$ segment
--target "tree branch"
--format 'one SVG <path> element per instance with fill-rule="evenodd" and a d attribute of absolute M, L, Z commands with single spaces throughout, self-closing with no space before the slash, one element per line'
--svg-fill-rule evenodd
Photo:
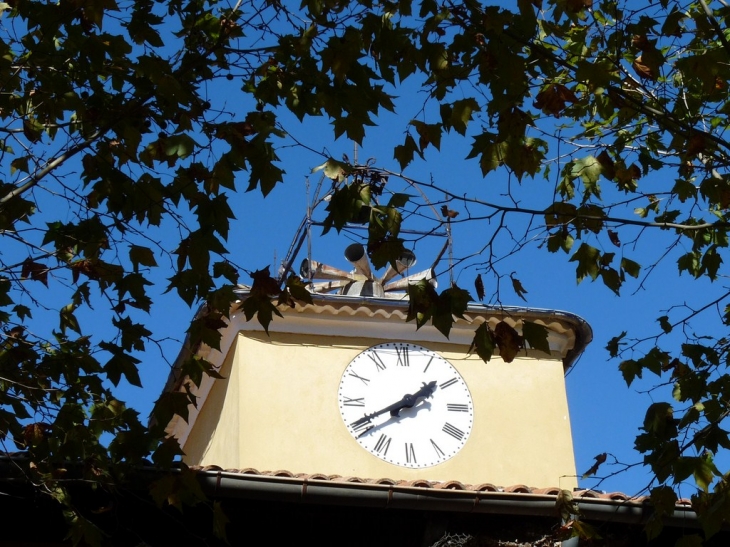
<path fill-rule="evenodd" d="M 110 128 L 107 128 L 96 132 L 88 139 L 70 148 L 45 164 L 42 168 L 38 169 L 32 174 L 20 181 L 17 187 L 12 190 L 0 199 L 0 206 L 14 198 L 24 193 L 38 184 L 44 177 L 66 161 L 87 148 L 97 140 L 101 136 L 107 132 Z"/>
<path fill-rule="evenodd" d="M 719 24 L 713 14 L 711 10 L 705 0 L 698 0 L 703 9 L 708 20 L 713 27 L 717 34 L 726 51 L 730 56 L 730 44 L 727 40 Z"/>
<path fill-rule="evenodd" d="M 631 225 L 649 228 L 672 229 L 689 232 L 707 229 L 730 228 L 730 222 L 722 221 L 692 225 L 667 222 L 656 222 L 607 216 L 601 216 L 578 214 L 559 214 L 562 216 L 574 219 L 598 221 L 612 223 L 620 225 Z M 416 184 L 429 187 L 442 193 L 453 200 L 480 205 L 503 212 L 511 212 L 536 216 L 541 216 L 547 214 L 547 210 L 542 210 L 510 206 L 504 206 L 478 199 L 455 194 L 437 185 L 409 178 L 402 174 L 383 169 L 384 173 L 404 179 L 410 184 Z M 462 220 L 453 220 L 454 223 L 468 222 L 474 220 L 475 216 Z"/>

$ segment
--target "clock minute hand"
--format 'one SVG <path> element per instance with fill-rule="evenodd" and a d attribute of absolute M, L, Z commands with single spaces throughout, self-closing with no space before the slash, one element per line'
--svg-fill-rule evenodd
<path fill-rule="evenodd" d="M 398 416 L 400 411 L 404 408 L 410 408 L 416 405 L 419 399 L 430 397 L 436 388 L 436 382 L 432 381 L 427 384 L 423 382 L 423 386 L 414 394 L 407 394 L 399 401 L 375 412 L 368 414 L 352 423 L 351 426 L 355 428 L 370 421 L 374 418 L 388 412 L 393 416 Z"/>

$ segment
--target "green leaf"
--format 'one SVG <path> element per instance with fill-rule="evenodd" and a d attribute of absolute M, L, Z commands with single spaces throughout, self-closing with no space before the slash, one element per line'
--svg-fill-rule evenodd
<path fill-rule="evenodd" d="M 583 158 L 578 159 L 573 162 L 572 169 L 572 175 L 575 177 L 580 177 L 585 187 L 585 193 L 584 200 L 593 195 L 600 198 L 600 189 L 598 182 L 603 169 L 599 161 L 594 156 L 590 155 Z"/>
<path fill-rule="evenodd" d="M 647 535 L 649 540 L 656 538 L 662 530 L 662 521 L 665 516 L 672 515 L 674 512 L 677 500 L 677 496 L 673 489 L 667 486 L 659 486 L 651 489 L 650 497 L 654 513 L 647 527 Z"/>
<path fill-rule="evenodd" d="M 468 307 L 469 302 L 474 301 L 468 291 L 460 288 L 454 284 L 450 288 L 443 291 L 439 298 L 442 303 L 448 307 L 451 314 L 458 318 L 464 318 L 464 314 Z"/>
<path fill-rule="evenodd" d="M 474 98 L 468 98 L 464 99 L 458 100 L 451 104 L 451 110 L 449 120 L 449 126 L 454 128 L 460 134 L 465 136 L 467 127 L 472 118 L 472 114 L 480 110 L 480 108 L 477 102 Z"/>
<path fill-rule="evenodd" d="M 579 507 L 570 490 L 561 489 L 556 497 L 555 509 L 563 521 L 571 520 L 571 517 L 580 513 Z"/>
<path fill-rule="evenodd" d="M 70 539 L 74 545 L 83 544 L 93 547 L 100 547 L 104 536 L 103 532 L 94 524 L 74 511 L 64 511 L 64 515 L 69 525 L 69 532 L 65 539 Z"/>
<path fill-rule="evenodd" d="M 470 347 L 469 352 L 475 351 L 480 358 L 485 362 L 489 362 L 491 359 L 495 349 L 496 345 L 493 335 L 486 322 L 480 324 L 475 333 L 475 335 Z"/>
<path fill-rule="evenodd" d="M 312 295 L 300 277 L 291 274 L 287 279 L 286 286 L 292 297 L 308 304 L 313 304 Z"/>
<path fill-rule="evenodd" d="M 656 320 L 659 322 L 660 326 L 665 333 L 670 333 L 673 329 L 668 316 L 665 315 L 660 317 Z"/>
<path fill-rule="evenodd" d="M 721 477 L 722 473 L 717 468 L 714 463 L 712 456 L 708 451 L 703 455 L 696 458 L 695 466 L 693 472 L 694 479 L 699 488 L 708 493 L 709 488 L 715 477 Z"/>
<path fill-rule="evenodd" d="M 402 208 L 408 203 L 412 196 L 402 193 L 394 193 L 391 197 L 388 203 L 388 208 Z"/>
<path fill-rule="evenodd" d="M 614 337 L 607 343 L 606 348 L 609 352 L 611 357 L 615 357 L 618 355 L 621 345 L 625 344 L 625 342 L 622 342 L 623 338 L 625 337 L 627 333 L 626 331 L 622 331 L 621 335 Z"/>
<path fill-rule="evenodd" d="M 662 402 L 652 403 L 647 411 L 644 421 L 643 428 L 647 432 L 652 433 L 658 436 L 663 436 L 671 432 L 674 428 L 673 421 L 673 407 L 668 403 Z"/>
<path fill-rule="evenodd" d="M 570 262 L 577 262 L 576 273 L 576 278 L 578 282 L 582 281 L 587 276 L 595 280 L 601 272 L 600 263 L 601 254 L 599 250 L 583 242 L 578 250 L 570 257 Z"/>
<path fill-rule="evenodd" d="M 621 259 L 620 267 L 623 274 L 624 272 L 632 277 L 638 278 L 641 268 L 639 264 L 625 257 Z"/>
<path fill-rule="evenodd" d="M 700 255 L 696 250 L 691 252 L 687 253 L 680 257 L 677 262 L 680 274 L 684 271 L 686 271 L 697 278 L 701 276 L 700 259 Z"/>
<path fill-rule="evenodd" d="M 622 282 L 619 273 L 615 269 L 611 268 L 601 268 L 600 275 L 605 285 L 613 291 L 616 295 L 620 295 L 619 290 L 621 286 Z"/>
<path fill-rule="evenodd" d="M 185 158 L 191 155 L 194 151 L 197 145 L 197 144 L 189 135 L 183 134 L 176 135 L 171 135 L 164 140 L 164 153 L 168 156 L 176 156 L 179 158 Z"/>
<path fill-rule="evenodd" d="M 66 329 L 72 330 L 81 335 L 81 330 L 77 319 L 73 312 L 76 308 L 76 306 L 72 304 L 68 304 L 62 308 L 59 314 L 60 318 L 60 326 L 61 332 L 65 333 Z"/>
<path fill-rule="evenodd" d="M 628 387 L 630 387 L 636 377 L 641 378 L 642 376 L 642 366 L 636 361 L 632 359 L 620 362 L 619 369 L 620 370 Z"/>
<path fill-rule="evenodd" d="M 220 501 L 213 501 L 213 529 L 215 537 L 216 537 L 227 542 L 226 527 L 230 521 L 226 515 L 223 509 Z"/>
<path fill-rule="evenodd" d="M 19 304 L 13 307 L 13 311 L 16 315 L 20 321 L 22 321 L 27 318 L 32 318 L 32 313 L 30 308 L 21 304 Z"/>
<path fill-rule="evenodd" d="M 322 171 L 325 176 L 333 181 L 340 182 L 351 172 L 351 167 L 347 164 L 330 158 L 324 163 L 312 169 L 311 173 Z"/>
<path fill-rule="evenodd" d="M 235 285 L 238 281 L 239 275 L 237 268 L 229 262 L 224 260 L 213 263 L 213 277 L 218 278 L 224 278 L 231 283 Z"/>
<path fill-rule="evenodd" d="M 717 251 L 717 247 L 713 245 L 705 252 L 702 258 L 700 273 L 705 273 L 711 280 L 715 280 L 717 277 L 717 273 L 723 261 L 721 256 Z"/>
<path fill-rule="evenodd" d="M 190 343 L 194 348 L 202 343 L 213 349 L 220 350 L 220 341 L 222 336 L 221 332 L 228 324 L 224 319 L 221 313 L 210 309 L 203 313 L 199 313 L 192 321 L 187 331 Z"/>
<path fill-rule="evenodd" d="M 438 294 L 432 285 L 425 280 L 421 280 L 417 283 L 409 284 L 407 288 L 409 306 L 406 321 L 409 322 L 415 320 L 418 330 L 430 320 L 437 305 L 438 301 Z"/>
<path fill-rule="evenodd" d="M 394 264 L 404 254 L 405 248 L 403 239 L 385 236 L 368 242 L 367 252 L 371 262 L 376 269 L 380 269 L 390 264 Z"/>
<path fill-rule="evenodd" d="M 441 124 L 429 124 L 416 120 L 412 120 L 410 123 L 416 130 L 419 136 L 419 148 L 422 154 L 425 149 L 430 145 L 432 145 L 438 150 L 440 149 L 442 126 Z"/>
<path fill-rule="evenodd" d="M 282 315 L 271 301 L 267 298 L 249 296 L 243 303 L 242 307 L 247 321 L 256 316 L 259 323 L 263 327 L 267 334 L 269 333 L 268 328 L 275 314 L 282 317 Z"/>
<path fill-rule="evenodd" d="M 169 436 L 161 442 L 152 455 L 152 460 L 156 465 L 166 469 L 172 465 L 175 459 L 183 455 L 184 455 L 177 439 L 171 436 Z"/>
<path fill-rule="evenodd" d="M 193 403 L 188 393 L 177 391 L 168 391 L 161 394 L 154 406 L 153 412 L 158 424 L 168 424 L 175 415 L 180 416 L 183 420 L 188 421 L 189 411 L 188 405 Z"/>
<path fill-rule="evenodd" d="M 522 335 L 524 339 L 531 348 L 538 350 L 550 355 L 551 351 L 548 339 L 549 330 L 545 326 L 529 321 L 523 320 L 522 325 Z"/>
<path fill-rule="evenodd" d="M 99 344 L 101 348 L 111 353 L 112 355 L 103 368 L 109 379 L 116 387 L 123 375 L 130 384 L 138 387 L 142 387 L 142 385 L 137 366 L 141 361 L 125 352 L 123 349 L 113 344 L 103 342 Z"/>
<path fill-rule="evenodd" d="M 29 174 L 29 170 L 28 163 L 30 158 L 27 155 L 22 157 L 18 157 L 11 161 L 10 166 L 10 171 L 11 175 L 17 171 L 21 171 Z"/>
<path fill-rule="evenodd" d="M 399 163 L 401 170 L 405 169 L 413 160 L 415 152 L 421 155 L 420 150 L 416 142 L 410 134 L 408 134 L 403 145 L 397 145 L 394 149 L 394 157 Z"/>
<path fill-rule="evenodd" d="M 339 232 L 348 223 L 354 223 L 361 224 L 365 222 L 369 219 L 371 211 L 370 207 L 371 203 L 371 188 L 366 184 L 362 184 L 358 182 L 354 182 L 351 184 L 336 188 L 326 208 L 328 214 L 323 223 L 323 234 L 325 234 L 333 227 Z"/>
<path fill-rule="evenodd" d="M 138 269 L 139 265 L 150 267 L 154 267 L 157 266 L 153 251 L 147 247 L 132 245 L 129 252 L 130 259 L 133 265 L 135 273 Z"/>
<path fill-rule="evenodd" d="M 528 292 L 523 286 L 519 279 L 518 279 L 512 275 L 510 276 L 511 280 L 513 289 L 518 297 L 522 299 L 523 301 L 527 301 L 524 296 Z"/>
<path fill-rule="evenodd" d="M 602 536 L 598 533 L 598 529 L 589 523 L 578 520 L 572 520 L 571 522 L 574 534 L 574 537 L 579 537 L 588 541 L 595 540 L 600 540 Z"/>

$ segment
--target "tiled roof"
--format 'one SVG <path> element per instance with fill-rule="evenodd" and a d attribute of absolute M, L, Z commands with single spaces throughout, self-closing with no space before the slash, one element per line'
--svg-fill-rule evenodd
<path fill-rule="evenodd" d="M 455 480 L 447 481 L 431 481 L 423 479 L 409 480 L 398 480 L 385 477 L 377 479 L 316 473 L 312 474 L 296 473 L 287 470 L 261 471 L 253 468 L 233 469 L 226 469 L 213 465 L 207 466 L 190 466 L 192 470 L 210 473 L 221 473 L 262 477 L 273 477 L 285 479 L 293 479 L 304 482 L 315 481 L 326 481 L 337 484 L 370 485 L 390 486 L 404 488 L 417 488 L 439 490 L 449 490 L 466 492 L 483 493 L 527 494 L 542 497 L 547 496 L 556 497 L 562 490 L 558 487 L 532 487 L 522 484 L 503 486 L 498 486 L 491 483 L 465 484 Z M 587 489 L 578 489 L 572 492 L 573 498 L 579 500 L 598 500 L 615 503 L 638 505 L 649 503 L 649 496 L 629 496 L 621 492 L 605 492 Z M 691 507 L 691 500 L 682 497 L 675 504 L 680 507 Z"/>

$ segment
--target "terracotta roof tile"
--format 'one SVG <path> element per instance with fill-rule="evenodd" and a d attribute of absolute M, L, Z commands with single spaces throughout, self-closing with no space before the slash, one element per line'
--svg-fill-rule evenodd
<path fill-rule="evenodd" d="M 433 485 L 433 487 L 439 489 L 462 490 L 467 490 L 464 484 L 458 481 L 453 480 L 451 481 L 440 482 Z"/>
<path fill-rule="evenodd" d="M 689 499 L 685 498 L 681 498 L 677 500 L 676 505 L 690 506 L 692 505 L 692 501 Z"/>
<path fill-rule="evenodd" d="M 375 479 L 352 476 L 329 475 L 321 473 L 308 474 L 302 473 L 295 474 L 287 470 L 265 471 L 259 471 L 253 468 L 235 469 L 224 469 L 214 465 L 202 467 L 192 465 L 190 469 L 209 472 L 221 471 L 226 473 L 293 478 L 306 481 L 327 481 L 343 483 L 422 488 L 430 489 L 490 493 L 509 493 L 556 496 L 560 493 L 561 489 L 555 486 L 551 487 L 536 488 L 521 484 L 500 487 L 491 483 L 465 484 L 455 480 L 445 481 L 430 481 L 425 479 L 407 480 L 397 480 L 385 477 Z M 609 502 L 629 502 L 633 504 L 649 503 L 649 496 L 629 496 L 621 492 L 604 492 L 587 489 L 573 491 L 573 498 L 578 499 L 586 499 L 603 500 Z M 679 506 L 691 506 L 691 500 L 682 498 L 675 503 Z"/>
<path fill-rule="evenodd" d="M 341 480 L 342 482 L 357 483 L 364 484 L 369 482 L 368 480 L 358 477 L 352 476 L 348 476 L 350 477 L 344 477 L 336 480 Z"/>
<path fill-rule="evenodd" d="M 497 492 L 501 489 L 490 483 L 483 483 L 481 484 L 472 486 L 472 491 L 483 492 Z"/>
<path fill-rule="evenodd" d="M 573 498 L 601 498 L 604 494 L 596 491 L 590 490 L 580 490 L 573 492 Z"/>
<path fill-rule="evenodd" d="M 614 500 L 626 501 L 631 499 L 631 497 L 621 492 L 613 492 L 611 493 L 605 494 L 605 495 L 609 496 L 609 499 Z"/>
<path fill-rule="evenodd" d="M 525 485 L 514 485 L 510 486 L 504 487 L 504 491 L 506 492 L 513 493 L 531 493 L 532 489 L 529 487 Z"/>
<path fill-rule="evenodd" d="M 295 478 L 295 474 L 287 470 L 278 470 L 276 471 L 271 473 L 272 476 L 285 477 Z"/>
<path fill-rule="evenodd" d="M 213 465 L 207 465 L 202 468 L 205 471 L 223 471 L 223 468 L 219 467 L 221 466 Z"/>
<path fill-rule="evenodd" d="M 557 487 L 550 487 L 546 488 L 536 488 L 532 489 L 532 493 L 534 494 L 545 495 L 557 495 L 560 493 L 561 489 Z"/>
<path fill-rule="evenodd" d="M 398 484 L 402 486 L 408 486 L 422 488 L 432 488 L 433 485 L 432 482 L 424 479 L 419 479 L 411 481 L 400 481 Z"/>
<path fill-rule="evenodd" d="M 317 473 L 309 475 L 303 474 L 298 478 L 302 478 L 308 480 L 335 480 L 339 478 L 339 476 L 335 476 L 331 477 L 325 474 Z"/>

